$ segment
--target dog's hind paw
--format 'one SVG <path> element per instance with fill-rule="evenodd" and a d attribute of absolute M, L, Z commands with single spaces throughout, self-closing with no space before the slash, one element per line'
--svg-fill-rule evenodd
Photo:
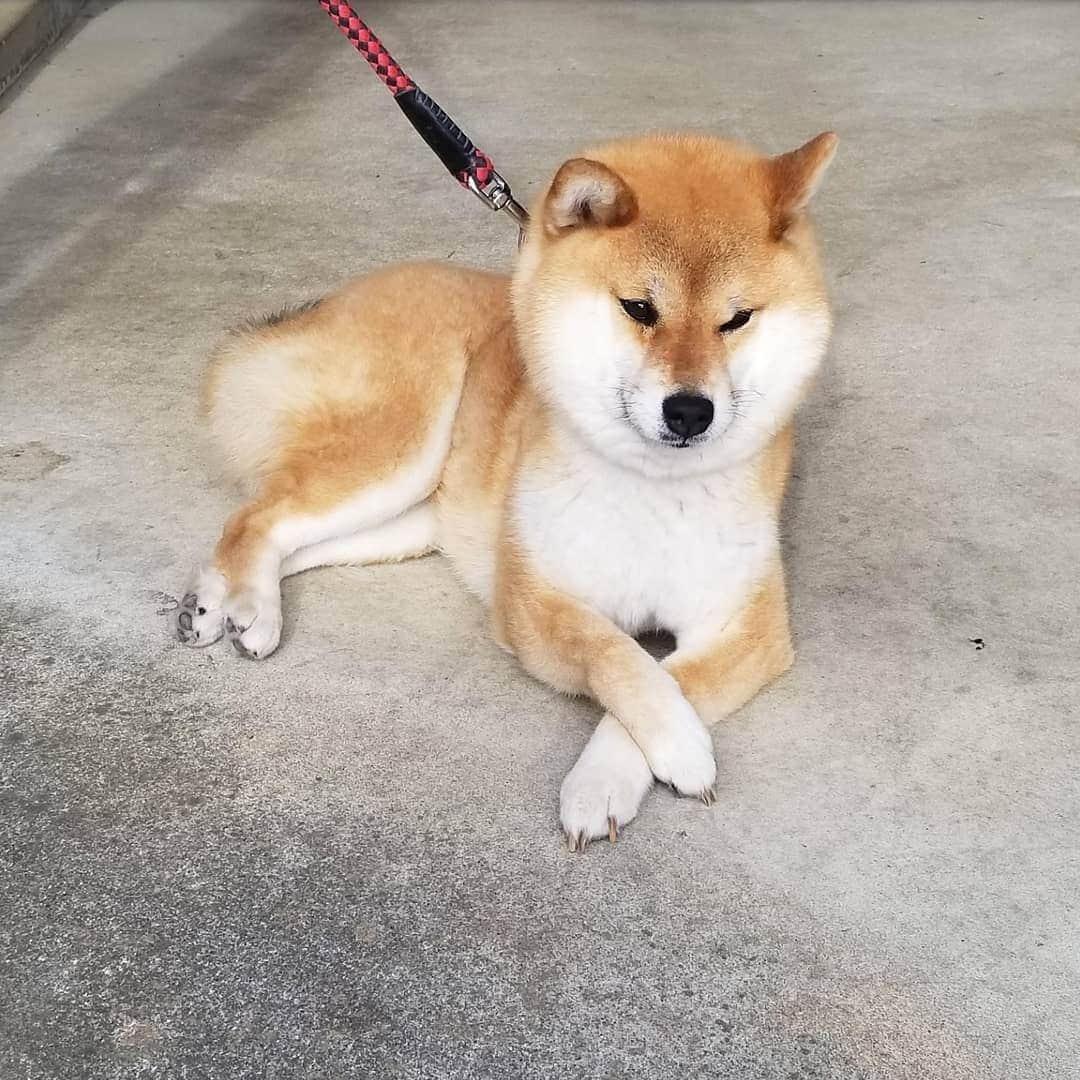
<path fill-rule="evenodd" d="M 245 592 L 228 598 L 225 605 L 225 631 L 236 652 L 245 659 L 264 659 L 274 652 L 279 643 L 282 624 L 282 615 L 279 597 L 258 595 L 252 592 Z"/>
<path fill-rule="evenodd" d="M 644 796 L 652 785 L 652 773 L 643 755 L 627 732 L 613 716 L 605 715 L 582 753 L 562 785 L 560 795 L 560 820 L 570 851 L 583 852 L 591 840 L 605 837 L 613 842 L 617 839 L 619 830 L 635 817 Z"/>
<path fill-rule="evenodd" d="M 198 573 L 189 590 L 180 601 L 172 616 L 173 631 L 178 640 L 187 645 L 195 647 L 205 647 L 219 640 L 224 632 L 225 615 L 222 608 L 227 590 L 226 579 L 216 570 L 205 568 Z"/>

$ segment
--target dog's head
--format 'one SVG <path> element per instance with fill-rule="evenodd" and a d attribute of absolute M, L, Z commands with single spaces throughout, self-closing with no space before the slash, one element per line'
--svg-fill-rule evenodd
<path fill-rule="evenodd" d="M 686 475 L 720 469 L 754 454 L 789 421 L 823 355 L 831 324 L 806 207 L 835 152 L 836 136 L 826 132 L 793 152 L 770 158 L 741 145 L 701 136 L 648 137 L 609 144 L 563 164 L 537 205 L 512 283 L 515 320 L 530 376 L 539 393 L 597 452 L 650 475 Z"/>

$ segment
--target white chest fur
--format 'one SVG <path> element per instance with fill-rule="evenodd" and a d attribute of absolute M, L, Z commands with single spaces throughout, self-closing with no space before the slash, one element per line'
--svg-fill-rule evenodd
<path fill-rule="evenodd" d="M 745 467 L 705 477 L 660 480 L 646 478 L 591 454 L 521 471 L 511 499 L 516 533 L 541 579 L 591 605 L 630 634 L 659 627 L 678 635 L 691 628 L 726 621 L 737 609 L 776 551 L 776 527 L 768 508 L 752 495 L 750 470 Z"/>

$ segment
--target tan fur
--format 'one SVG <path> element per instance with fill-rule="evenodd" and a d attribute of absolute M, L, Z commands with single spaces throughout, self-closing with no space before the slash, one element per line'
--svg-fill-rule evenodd
<path fill-rule="evenodd" d="M 407 505 L 431 505 L 438 519 L 438 546 L 491 609 L 496 636 L 537 677 L 566 693 L 588 693 L 625 727 L 663 780 L 656 743 L 662 720 L 685 697 L 707 724 L 729 714 L 791 665 L 792 653 L 782 566 L 775 559 L 748 588 L 735 614 L 706 639 L 683 644 L 660 666 L 623 627 L 543 577 L 511 495 L 530 477 L 549 478 L 574 465 L 566 424 L 550 399 L 540 349 L 552 311 L 577 287 L 608 289 L 613 297 L 663 296 L 664 317 L 656 327 L 626 323 L 664 385 L 696 387 L 723 371 L 745 338 L 716 331 L 738 308 L 763 309 L 777 302 L 827 318 L 826 300 L 804 205 L 834 151 L 835 136 L 822 136 L 800 150 L 773 160 L 740 145 L 694 136 L 630 140 L 602 147 L 564 165 L 540 199 L 514 279 L 435 264 L 402 265 L 353 281 L 307 312 L 230 336 L 210 363 L 202 395 L 207 422 L 232 472 L 254 488 L 255 496 L 228 520 L 212 561 L 231 592 L 266 588 L 267 565 L 288 558 L 300 542 L 320 543 L 319 522 L 363 491 L 387 488 L 426 454 L 441 455 L 429 476 L 420 465 Z M 790 469 L 793 430 L 787 422 L 749 464 L 742 499 L 776 522 Z M 430 433 L 448 402 L 455 410 L 448 451 L 430 444 Z"/>
<path fill-rule="evenodd" d="M 729 627 L 706 648 L 692 655 L 672 655 L 665 664 L 705 723 L 710 725 L 734 712 L 790 667 L 795 657 L 790 635 L 786 595 L 782 567 L 776 564 Z"/>
<path fill-rule="evenodd" d="M 273 326 L 238 331 L 210 361 L 203 396 L 204 408 L 225 461 L 236 476 L 257 488 L 257 497 L 229 519 L 215 553 L 215 564 L 231 581 L 245 581 L 268 530 L 281 519 L 331 508 L 357 489 L 390 476 L 419 447 L 444 397 L 462 386 L 469 354 L 484 356 L 486 342 L 509 323 L 505 311 L 505 278 L 428 263 L 394 267 L 350 283 L 309 312 Z M 258 427 L 260 452 L 252 453 L 248 425 Z M 423 310 L 428 297 L 438 314 L 430 319 Z M 272 380 L 260 376 L 267 365 L 273 368 Z M 235 416 L 247 416 L 246 423 L 226 423 Z"/>

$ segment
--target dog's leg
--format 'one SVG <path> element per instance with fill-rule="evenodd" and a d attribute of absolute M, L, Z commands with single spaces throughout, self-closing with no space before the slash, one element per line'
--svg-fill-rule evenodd
<path fill-rule="evenodd" d="M 564 779 L 560 791 L 560 821 L 572 850 L 583 850 L 589 840 L 605 836 L 614 841 L 622 827 L 636 816 L 642 800 L 652 786 L 653 775 L 646 758 L 625 727 L 612 714 L 604 714 L 576 763 Z"/>
<path fill-rule="evenodd" d="M 228 519 L 211 564 L 200 571 L 177 614 L 177 636 L 187 644 L 203 646 L 227 634 L 240 656 L 263 659 L 277 647 L 281 630 L 280 577 L 321 561 L 317 546 L 367 534 L 367 559 L 386 556 L 387 544 L 401 543 L 418 551 L 431 546 L 429 511 L 422 506 L 437 485 L 447 455 L 458 398 L 458 391 L 445 398 L 425 427 L 423 407 L 416 407 L 421 432 L 410 440 L 397 428 L 373 425 L 370 417 L 336 418 L 332 443 L 301 432 L 267 479 L 259 496 Z M 325 429 L 325 416 L 316 419 Z"/>
<path fill-rule="evenodd" d="M 783 572 L 778 560 L 736 614 L 721 625 L 706 625 L 678 634 L 677 648 L 663 662 L 663 666 L 676 680 L 702 720 L 710 726 L 734 712 L 790 667 L 793 657 Z"/>
<path fill-rule="evenodd" d="M 568 693 L 588 693 L 611 715 L 603 719 L 581 760 L 568 777 L 562 792 L 562 820 L 572 846 L 580 846 L 593 837 L 608 835 L 633 817 L 654 776 L 682 793 L 711 801 L 715 770 L 711 738 L 675 679 L 635 641 L 603 616 L 573 598 L 549 588 L 529 576 L 519 565 L 501 572 L 497 611 L 498 630 L 531 674 Z"/>
<path fill-rule="evenodd" d="M 176 617 L 177 636 L 191 645 L 209 644 L 227 630 L 241 655 L 263 658 L 275 649 L 281 627 L 279 577 L 321 563 L 399 557 L 430 548 L 431 513 L 403 517 L 429 499 L 442 479 L 450 449 L 451 435 L 470 363 L 506 322 L 506 283 L 502 278 L 419 263 L 393 268 L 349 282 L 319 302 L 248 325 L 227 337 L 211 358 L 200 395 L 208 428 L 228 471 L 256 491 L 256 498 L 231 517 L 209 564 L 185 597 Z"/>
<path fill-rule="evenodd" d="M 698 715 L 709 726 L 733 712 L 790 667 L 793 658 L 782 570 L 777 562 L 734 617 L 681 634 L 677 649 L 659 665 L 673 676 Z M 581 848 L 588 840 L 606 835 L 613 839 L 623 824 L 633 819 L 652 782 L 652 769 L 628 728 L 609 713 L 603 718 L 577 762 L 565 779 L 560 794 L 560 820 L 573 848 Z"/>
<path fill-rule="evenodd" d="M 376 563 L 401 561 L 426 554 L 437 547 L 438 523 L 437 515 L 430 499 L 384 524 L 346 536 L 323 541 L 300 549 L 283 560 L 279 574 L 283 578 L 317 567 L 348 565 L 358 566 Z"/>

